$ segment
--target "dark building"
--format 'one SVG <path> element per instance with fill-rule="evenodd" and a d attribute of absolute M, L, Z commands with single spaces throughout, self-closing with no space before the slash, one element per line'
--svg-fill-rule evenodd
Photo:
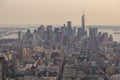
<path fill-rule="evenodd" d="M 113 38 L 112 35 L 110 35 L 109 40 L 109 41 L 113 42 Z"/>
<path fill-rule="evenodd" d="M 83 13 L 82 18 L 82 34 L 84 37 L 85 33 L 85 15 Z"/>
<path fill-rule="evenodd" d="M 59 33 L 57 32 L 60 31 L 60 30 L 57 26 L 54 30 L 55 33 Z"/>
<path fill-rule="evenodd" d="M 76 26 L 74 26 L 74 30 L 73 33 L 75 37 L 76 34 Z"/>
<path fill-rule="evenodd" d="M 51 45 L 55 42 L 55 34 L 53 30 L 52 25 L 48 25 L 45 33 L 45 38 L 46 44 L 50 44 L 48 45 L 52 44 Z"/>
<path fill-rule="evenodd" d="M 44 25 L 40 25 L 40 27 L 38 29 L 39 36 L 39 40 L 44 39 L 45 39 L 45 34 L 44 36 L 45 32 L 45 28 Z"/>
<path fill-rule="evenodd" d="M 83 34 L 82 28 L 78 28 L 77 36 L 80 38 L 82 37 L 82 32 Z"/>
<path fill-rule="evenodd" d="M 96 28 L 91 28 L 90 26 L 89 31 L 89 37 L 97 37 L 98 35 L 98 29 Z"/>
<path fill-rule="evenodd" d="M 0 56 L 0 80 L 6 80 L 6 75 L 7 69 L 6 71 L 7 68 L 5 67 L 7 67 L 5 59 L 5 57 L 1 56 Z"/>
<path fill-rule="evenodd" d="M 63 36 L 67 35 L 67 29 L 64 25 L 64 27 L 61 27 L 61 31 L 63 35 Z"/>
<path fill-rule="evenodd" d="M 53 29 L 52 25 L 48 25 L 47 27 L 47 31 L 48 31 L 52 32 L 53 30 Z"/>
<path fill-rule="evenodd" d="M 71 21 L 68 21 L 67 24 L 67 30 L 68 36 L 72 36 L 73 32 L 72 29 L 72 25 Z"/>
<path fill-rule="evenodd" d="M 108 33 L 103 33 L 102 37 L 103 41 L 103 42 L 107 42 L 109 40 Z"/>
<path fill-rule="evenodd" d="M 19 31 L 18 34 L 18 40 L 21 41 L 22 40 L 22 36 L 23 36 L 21 31 Z"/>

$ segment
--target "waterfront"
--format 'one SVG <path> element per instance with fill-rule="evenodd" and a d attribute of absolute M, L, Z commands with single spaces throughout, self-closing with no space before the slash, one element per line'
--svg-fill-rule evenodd
<path fill-rule="evenodd" d="M 115 33 L 114 29 L 100 29 L 99 31 L 103 32 L 107 32 L 113 36 L 113 41 L 120 42 L 120 34 L 115 34 Z"/>
<path fill-rule="evenodd" d="M 16 39 L 19 36 L 17 34 L 18 31 L 26 32 L 27 31 L 27 29 L 30 29 L 32 33 L 34 29 L 37 29 L 38 27 L 37 27 L 38 25 L 37 26 L 27 26 L 27 27 L 26 26 L 22 26 L 22 28 L 20 26 L 17 26 L 17 27 L 7 27 L 5 26 L 6 28 L 2 28 L 2 30 L 0 29 L 0 31 L 1 32 L 0 35 L 2 35 L 2 36 L 0 36 L 0 39 L 10 39 L 13 38 Z M 113 36 L 113 41 L 120 42 L 120 34 L 115 34 L 115 32 L 120 32 L 120 27 L 118 26 L 118 27 L 115 27 L 113 26 L 113 27 L 110 27 L 109 26 L 107 27 L 105 26 L 105 27 L 102 26 L 102 27 L 99 27 L 97 26 L 98 29 L 98 32 L 107 32 L 110 35 L 111 34 Z M 87 27 L 87 32 L 89 27 Z M 7 33 L 5 34 L 5 33 Z M 6 35 L 6 34 L 8 34 Z M 94 26 L 95 27 L 95 26 Z M 3 33 L 4 33 L 4 34 Z"/>

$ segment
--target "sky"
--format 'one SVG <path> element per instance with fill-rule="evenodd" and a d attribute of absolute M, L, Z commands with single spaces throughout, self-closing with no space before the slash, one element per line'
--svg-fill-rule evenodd
<path fill-rule="evenodd" d="M 70 20 L 70 22 L 71 20 L 73 25 L 81 25 L 81 17 L 84 10 L 86 22 L 86 25 L 120 25 L 120 0 L 0 0 L 0 24 L 58 24 L 63 24 Z"/>

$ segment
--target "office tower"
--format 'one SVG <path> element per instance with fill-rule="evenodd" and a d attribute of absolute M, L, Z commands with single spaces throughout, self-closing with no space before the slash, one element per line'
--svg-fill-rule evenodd
<path fill-rule="evenodd" d="M 77 36 L 80 38 L 84 35 L 82 35 L 83 32 L 82 28 L 78 28 Z"/>
<path fill-rule="evenodd" d="M 84 37 L 85 33 L 85 15 L 83 13 L 82 18 L 82 34 Z"/>
<path fill-rule="evenodd" d="M 34 41 L 38 40 L 38 34 L 36 28 L 33 32 L 33 41 L 36 42 Z"/>
<path fill-rule="evenodd" d="M 55 31 L 56 37 L 55 38 L 56 42 L 60 42 L 58 41 L 62 39 L 62 37 L 60 37 L 62 33 L 61 34 L 60 28 L 55 28 L 54 33 Z"/>
<path fill-rule="evenodd" d="M 69 40 L 67 35 L 65 36 L 63 36 L 63 45 L 67 45 L 68 44 L 68 40 Z"/>
<path fill-rule="evenodd" d="M 63 23 L 63 27 L 66 27 L 65 23 L 64 25 Z"/>
<path fill-rule="evenodd" d="M 74 26 L 74 30 L 73 33 L 75 37 L 76 34 L 76 26 Z"/>
<path fill-rule="evenodd" d="M 102 41 L 102 33 L 100 32 L 98 34 L 98 38 L 100 44 Z"/>
<path fill-rule="evenodd" d="M 18 40 L 21 41 L 22 41 L 22 39 L 23 35 L 21 31 L 19 31 L 18 34 Z"/>
<path fill-rule="evenodd" d="M 45 33 L 45 38 L 46 44 L 51 45 L 55 42 L 55 33 L 54 33 L 51 25 L 49 25 L 48 24 L 47 29 Z"/>
<path fill-rule="evenodd" d="M 45 34 L 44 36 L 45 32 L 45 28 L 44 25 L 40 25 L 39 29 L 38 27 L 39 40 L 44 40 L 45 38 Z"/>
<path fill-rule="evenodd" d="M 39 35 L 40 35 L 38 31 L 35 29 L 33 32 L 32 37 L 34 37 L 30 40 L 33 42 L 33 45 L 37 44 L 39 40 Z"/>
<path fill-rule="evenodd" d="M 28 39 L 27 36 L 28 38 L 27 33 L 26 31 L 24 35 L 23 33 L 23 42 L 28 42 Z"/>
<path fill-rule="evenodd" d="M 40 25 L 39 29 L 38 27 L 38 32 L 44 32 L 45 30 L 45 29 L 44 25 Z"/>
<path fill-rule="evenodd" d="M 57 26 L 55 29 L 54 27 L 54 32 L 57 33 L 59 32 L 57 31 L 61 31 L 60 30 Z"/>
<path fill-rule="evenodd" d="M 72 25 L 71 21 L 68 21 L 67 24 L 67 32 L 68 36 L 72 36 L 73 32 L 72 29 Z"/>
<path fill-rule="evenodd" d="M 51 34 L 53 33 L 52 26 L 50 25 L 48 25 L 46 31 L 46 40 L 51 40 L 53 35 Z"/>
<path fill-rule="evenodd" d="M 27 31 L 27 33 L 31 33 L 29 28 Z"/>
<path fill-rule="evenodd" d="M 103 33 L 102 38 L 103 42 L 107 42 L 109 38 L 108 37 L 108 33 Z"/>
<path fill-rule="evenodd" d="M 112 34 L 111 36 L 110 34 L 109 41 L 111 41 L 112 43 L 113 39 Z"/>
<path fill-rule="evenodd" d="M 63 35 L 63 36 L 67 35 L 67 29 L 64 24 L 64 27 L 61 27 L 61 31 Z"/>
<path fill-rule="evenodd" d="M 0 56 L 0 80 L 6 80 L 7 67 L 6 63 L 5 58 L 4 56 Z"/>
<path fill-rule="evenodd" d="M 102 33 L 100 31 L 98 34 L 98 37 L 101 37 L 102 35 Z"/>
<path fill-rule="evenodd" d="M 57 36 L 57 42 L 62 43 L 63 37 L 62 32 L 60 31 L 58 31 Z"/>
<path fill-rule="evenodd" d="M 47 27 L 47 31 L 48 31 L 52 32 L 53 30 L 53 29 L 52 25 L 48 25 Z"/>
<path fill-rule="evenodd" d="M 96 28 L 91 28 L 90 26 L 89 31 L 89 37 L 97 37 L 98 35 L 98 29 Z"/>
<path fill-rule="evenodd" d="M 32 38 L 32 33 L 31 35 L 30 29 L 28 29 L 26 34 L 25 35 L 26 40 L 27 38 L 27 42 L 30 42 Z"/>

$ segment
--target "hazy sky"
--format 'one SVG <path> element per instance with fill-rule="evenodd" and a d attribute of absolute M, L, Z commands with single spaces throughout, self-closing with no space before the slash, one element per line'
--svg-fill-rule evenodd
<path fill-rule="evenodd" d="M 0 0 L 0 24 L 61 24 L 66 23 L 67 20 L 71 20 L 75 25 L 80 25 L 81 23 L 81 16 L 83 12 L 83 8 L 86 16 L 86 24 L 88 25 L 93 24 L 110 25 L 120 25 L 120 0 Z"/>

